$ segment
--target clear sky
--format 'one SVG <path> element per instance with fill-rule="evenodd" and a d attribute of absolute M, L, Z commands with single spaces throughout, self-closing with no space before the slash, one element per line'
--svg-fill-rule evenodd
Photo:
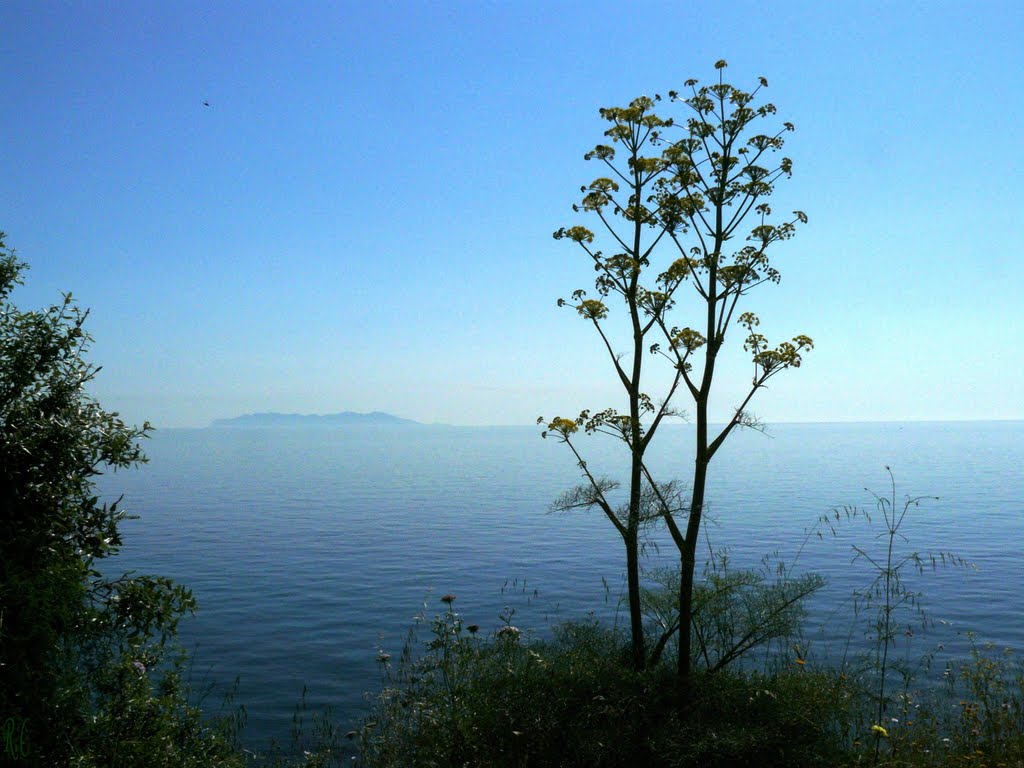
<path fill-rule="evenodd" d="M 625 404 L 598 339 L 584 321 L 554 303 L 577 287 L 592 287 L 593 269 L 573 244 L 551 239 L 553 229 L 585 221 L 571 212 L 580 185 L 604 173 L 581 156 L 603 137 L 597 108 L 715 78 L 714 61 L 725 57 L 731 83 L 753 87 L 763 74 L 779 120 L 796 123 L 785 148 L 795 172 L 773 197 L 776 211 L 805 210 L 811 221 L 795 238 L 770 250 L 783 282 L 756 290 L 747 300 L 770 339 L 807 333 L 817 344 L 800 370 L 782 373 L 750 410 L 770 422 L 1024 418 L 1019 231 L 1024 170 L 1024 7 L 1018 2 L 765 3 L 761 2 L 65 3 L 0 3 L 0 228 L 32 269 L 13 300 L 24 308 L 48 305 L 69 289 L 91 312 L 92 360 L 104 366 L 92 390 L 107 408 L 160 427 L 206 425 L 211 419 L 258 411 L 320 412 L 381 410 L 426 422 L 513 424 Z M 729 415 L 750 375 L 735 332 L 711 414 Z"/>

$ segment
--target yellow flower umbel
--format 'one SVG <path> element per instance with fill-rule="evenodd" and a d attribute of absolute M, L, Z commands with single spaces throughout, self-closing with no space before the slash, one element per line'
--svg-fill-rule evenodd
<path fill-rule="evenodd" d="M 884 737 L 888 738 L 889 735 L 886 729 L 880 725 L 872 725 L 872 731 L 879 734 Z"/>

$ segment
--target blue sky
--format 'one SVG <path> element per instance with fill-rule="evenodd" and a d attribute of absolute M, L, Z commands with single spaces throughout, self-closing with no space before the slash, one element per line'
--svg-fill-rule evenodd
<path fill-rule="evenodd" d="M 391 3 L 32 3 L 0 4 L 0 228 L 31 269 L 14 299 L 22 307 L 49 305 L 68 289 L 91 310 L 92 360 L 104 366 L 92 389 L 106 407 L 162 427 L 206 425 L 213 418 L 263 410 L 317 412 L 382 410 L 426 422 L 513 424 L 625 403 L 593 330 L 554 301 L 592 283 L 594 271 L 570 244 L 550 238 L 559 226 L 585 222 L 570 211 L 580 185 L 602 174 L 581 156 L 603 137 L 597 109 L 714 77 L 714 61 L 727 58 L 729 81 L 750 87 L 764 74 L 780 120 L 796 123 L 786 147 L 795 175 L 777 188 L 772 208 L 806 210 L 811 223 L 771 252 L 783 282 L 757 290 L 747 299 L 770 339 L 807 333 L 817 344 L 801 369 L 775 377 L 750 410 L 769 422 L 1024 418 L 1019 229 L 1024 117 L 1024 11 L 1019 3 Z M 723 419 L 740 398 L 750 373 L 735 333 L 710 406 Z"/>

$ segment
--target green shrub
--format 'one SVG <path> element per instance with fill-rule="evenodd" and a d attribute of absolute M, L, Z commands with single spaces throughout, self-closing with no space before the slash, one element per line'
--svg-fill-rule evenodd
<path fill-rule="evenodd" d="M 395 666 L 388 654 L 381 654 L 387 683 L 366 723 L 353 735 L 358 739 L 360 764 L 368 766 L 593 766 L 816 765 L 839 754 L 835 686 L 827 676 L 797 672 L 771 676 L 727 672 L 697 674 L 688 699 L 679 701 L 674 670 L 665 664 L 637 672 L 627 662 L 628 637 L 593 621 L 564 624 L 556 628 L 553 641 L 532 641 L 507 623 L 485 638 L 474 625 L 467 625 L 449 602 L 445 611 L 430 624 L 431 636 L 421 656 L 413 656 L 418 637 L 414 627 Z"/>
<path fill-rule="evenodd" d="M 127 515 L 118 502 L 102 504 L 95 491 L 95 477 L 103 471 L 129 467 L 146 460 L 139 444 L 152 427 L 132 428 L 89 396 L 86 387 L 99 370 L 85 361 L 91 339 L 83 327 L 88 313 L 80 310 L 68 293 L 60 303 L 42 310 L 21 311 L 9 299 L 26 266 L 7 248 L 0 232 L 0 518 L 6 524 L 0 547 L 0 712 L 6 723 L 19 725 L 18 753 L 13 755 L 5 735 L 3 757 L 28 766 L 205 766 L 242 764 L 222 734 L 203 724 L 179 682 L 180 661 L 175 661 L 173 640 L 179 619 L 196 608 L 191 592 L 165 578 L 128 574 L 113 579 L 100 573 L 95 563 L 116 553 L 121 545 L 119 525 Z"/>

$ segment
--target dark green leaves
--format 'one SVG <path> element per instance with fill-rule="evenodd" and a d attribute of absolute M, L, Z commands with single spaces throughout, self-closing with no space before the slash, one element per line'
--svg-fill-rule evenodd
<path fill-rule="evenodd" d="M 91 338 L 83 327 L 89 313 L 79 309 L 69 293 L 48 309 L 20 310 L 9 299 L 26 266 L 5 247 L 0 235 L 0 511 L 6 526 L 0 542 L 0 662 L 4 670 L 0 687 L 0 709 L 31 720 L 36 735 L 34 747 L 39 765 L 69 765 L 69 746 L 83 744 L 95 720 L 89 712 L 102 710 L 106 696 L 123 696 L 123 687 L 104 687 L 116 669 L 130 666 L 134 653 L 160 658 L 150 645 L 161 644 L 173 635 L 178 618 L 195 606 L 188 591 L 162 578 L 141 576 L 110 580 L 93 567 L 94 561 L 114 555 L 122 543 L 118 525 L 128 516 L 118 502 L 103 503 L 94 489 L 94 476 L 109 468 L 123 468 L 145 461 L 139 442 L 152 428 L 127 426 L 116 413 L 104 410 L 84 389 L 99 369 L 86 361 Z"/>

